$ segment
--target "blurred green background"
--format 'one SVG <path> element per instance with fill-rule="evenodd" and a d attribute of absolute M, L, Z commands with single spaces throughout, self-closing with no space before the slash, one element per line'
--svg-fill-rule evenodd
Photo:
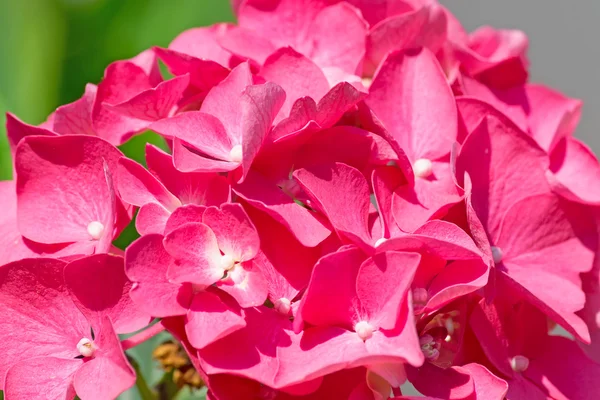
<path fill-rule="evenodd" d="M 57 106 L 74 101 L 82 95 L 86 82 L 98 83 L 102 77 L 104 69 L 111 61 L 129 58 L 154 45 L 165 46 L 179 33 L 188 28 L 233 20 L 228 0 L 0 0 L 0 179 L 10 179 L 12 168 L 5 135 L 5 112 L 10 111 L 26 122 L 34 124 L 41 123 Z"/>

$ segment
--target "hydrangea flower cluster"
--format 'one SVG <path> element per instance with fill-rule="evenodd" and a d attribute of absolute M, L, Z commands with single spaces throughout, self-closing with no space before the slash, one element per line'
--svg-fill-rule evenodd
<path fill-rule="evenodd" d="M 600 302 L 598 248 L 600 167 L 593 153 L 574 136 L 582 102 L 528 81 L 527 38 L 521 31 L 482 28 L 468 35 L 453 15 L 434 0 L 234 0 L 238 23 L 186 30 L 166 48 L 152 48 L 133 58 L 109 64 L 99 85 L 88 84 L 81 99 L 58 108 L 43 124 L 35 127 L 7 114 L 7 131 L 13 155 L 15 180 L 0 182 L 0 385 L 7 399 L 112 399 L 133 385 L 137 377 L 123 352 L 165 329 L 180 341 L 208 388 L 208 399 L 300 399 L 363 400 L 406 399 L 400 386 L 408 381 L 430 399 L 596 399 L 600 390 Z M 146 167 L 124 156 L 117 146 L 146 129 L 162 135 L 171 151 L 147 145 Z M 112 243 L 134 217 L 139 238 L 121 252 Z M 170 72 L 165 78 L 159 69 L 159 59 Z M 140 331 L 121 341 L 118 334 Z M 555 335 L 557 325 L 567 334 Z"/>

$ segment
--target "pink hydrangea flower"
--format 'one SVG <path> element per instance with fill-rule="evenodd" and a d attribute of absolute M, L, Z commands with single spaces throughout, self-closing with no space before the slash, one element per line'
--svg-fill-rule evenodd
<path fill-rule="evenodd" d="M 527 38 L 522 31 L 484 27 L 470 34 L 437 0 L 233 0 L 232 5 L 239 21 L 185 30 L 165 48 L 154 47 L 133 58 L 110 63 L 100 83 L 87 85 L 82 98 L 58 108 L 38 127 L 6 115 L 15 179 L 0 183 L 0 381 L 6 398 L 115 399 L 137 379 L 123 352 L 164 330 L 178 340 L 207 388 L 207 399 L 330 399 L 369 400 L 412 399 L 402 385 L 409 381 L 427 399 L 473 400 L 534 399 L 593 399 L 599 391 L 600 360 L 599 201 L 600 164 L 591 150 L 573 135 L 581 114 L 581 101 L 528 81 Z M 147 145 L 145 167 L 115 148 L 148 128 L 166 140 L 169 152 Z M 134 217 L 138 240 L 113 242 Z M 164 80 L 158 68 L 159 58 L 174 77 Z M 557 325 L 571 337 L 554 336 Z M 144 329 L 121 341 L 117 335 Z"/>

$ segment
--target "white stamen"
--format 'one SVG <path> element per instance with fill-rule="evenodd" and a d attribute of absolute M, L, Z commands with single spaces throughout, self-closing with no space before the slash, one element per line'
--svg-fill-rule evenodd
<path fill-rule="evenodd" d="M 371 86 L 373 79 L 369 77 L 365 77 L 361 79 L 362 83 L 365 88 L 369 88 Z"/>
<path fill-rule="evenodd" d="M 227 271 L 231 270 L 234 266 L 235 265 L 235 261 L 231 255 L 226 254 L 224 255 L 223 255 L 220 262 L 221 262 L 221 266 L 223 269 L 223 270 Z"/>
<path fill-rule="evenodd" d="M 238 144 L 238 145 L 233 146 L 233 147 L 230 152 L 230 157 L 231 161 L 238 163 L 242 163 L 241 162 L 243 158 L 243 151 L 242 146 Z"/>
<path fill-rule="evenodd" d="M 414 173 L 417 178 L 425 178 L 429 177 L 432 173 L 432 168 L 433 166 L 431 160 L 427 159 L 417 159 L 414 163 L 413 165 L 413 169 Z"/>
<path fill-rule="evenodd" d="M 503 258 L 503 253 L 501 249 L 501 248 L 495 246 L 491 246 L 491 250 L 494 263 L 497 264 L 501 262 Z"/>
<path fill-rule="evenodd" d="M 447 331 L 448 335 L 450 335 L 454 334 L 455 329 L 455 325 L 453 320 L 452 317 L 448 317 L 444 322 L 445 327 Z"/>
<path fill-rule="evenodd" d="M 354 329 L 358 336 L 364 341 L 372 337 L 374 330 L 373 326 L 366 321 L 359 321 L 354 327 Z"/>
<path fill-rule="evenodd" d="M 527 357 L 520 355 L 515 355 L 510 361 L 511 368 L 516 372 L 521 372 L 526 371 L 529 365 L 529 360 Z"/>
<path fill-rule="evenodd" d="M 82 338 L 78 343 L 77 345 L 77 349 L 82 356 L 86 357 L 90 357 L 94 354 L 95 350 L 95 346 L 94 346 L 93 342 L 86 338 Z"/>
<path fill-rule="evenodd" d="M 291 301 L 286 298 L 281 298 L 276 301 L 275 300 L 274 306 L 275 310 L 284 315 L 288 315 L 290 311 L 291 307 Z"/>
<path fill-rule="evenodd" d="M 375 243 L 375 247 L 377 247 L 381 245 L 382 244 L 388 240 L 385 238 L 382 238 L 378 239 Z"/>
<path fill-rule="evenodd" d="M 101 222 L 97 221 L 93 221 L 88 224 L 87 229 L 88 234 L 95 240 L 99 240 L 102 236 L 104 232 L 104 226 Z"/>

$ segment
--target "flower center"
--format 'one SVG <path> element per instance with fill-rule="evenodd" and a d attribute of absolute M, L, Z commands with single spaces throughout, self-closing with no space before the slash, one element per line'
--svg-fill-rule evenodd
<path fill-rule="evenodd" d="M 413 169 L 414 173 L 417 178 L 425 178 L 429 177 L 432 173 L 432 164 L 431 160 L 427 159 L 418 159 L 414 162 L 413 167 Z"/>
<path fill-rule="evenodd" d="M 232 269 L 235 265 L 235 261 L 232 256 L 226 254 L 222 256 L 220 263 L 223 270 L 228 271 Z"/>
<path fill-rule="evenodd" d="M 230 157 L 231 161 L 238 163 L 242 163 L 241 162 L 243 158 L 243 153 L 242 146 L 238 144 L 238 145 L 233 146 L 233 147 L 230 152 Z"/>
<path fill-rule="evenodd" d="M 284 315 L 288 315 L 291 309 L 291 301 L 286 298 L 281 298 L 276 301 L 275 300 L 274 306 L 275 310 Z"/>
<path fill-rule="evenodd" d="M 95 346 L 94 346 L 93 342 L 86 338 L 82 338 L 78 343 L 77 345 L 77 349 L 82 356 L 85 357 L 90 357 L 94 354 L 95 350 Z"/>
<path fill-rule="evenodd" d="M 511 368 L 516 372 L 523 372 L 528 369 L 529 364 L 529 360 L 527 357 L 520 355 L 515 355 L 510 361 Z"/>
<path fill-rule="evenodd" d="M 429 334 L 426 334 L 420 337 L 420 343 L 421 349 L 425 357 L 429 361 L 434 361 L 438 359 L 440 355 L 439 351 L 441 344 L 437 341 Z"/>
<path fill-rule="evenodd" d="M 372 337 L 374 330 L 373 326 L 366 321 L 360 321 L 355 325 L 354 329 L 355 331 L 362 340 L 365 341 L 371 337 Z"/>
<path fill-rule="evenodd" d="M 102 236 L 104 232 L 104 226 L 101 222 L 97 221 L 93 221 L 88 224 L 87 229 L 88 234 L 95 240 L 99 240 Z"/>
<path fill-rule="evenodd" d="M 375 247 L 377 247 L 386 242 L 388 240 L 385 238 L 382 238 L 378 239 L 375 243 Z"/>
<path fill-rule="evenodd" d="M 494 263 L 497 264 L 501 262 L 503 258 L 503 253 L 501 249 L 501 248 L 495 246 L 491 246 L 491 250 Z"/>

